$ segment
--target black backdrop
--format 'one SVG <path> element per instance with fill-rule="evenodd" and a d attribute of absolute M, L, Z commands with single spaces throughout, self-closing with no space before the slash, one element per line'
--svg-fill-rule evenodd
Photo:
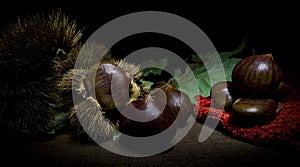
<path fill-rule="evenodd" d="M 22 17 L 39 12 L 47 12 L 55 9 L 60 8 L 69 13 L 70 17 L 76 20 L 80 28 L 85 28 L 83 39 L 87 39 L 94 31 L 107 22 L 118 17 L 134 12 L 150 10 L 169 12 L 184 17 L 197 25 L 203 30 L 213 43 L 218 51 L 223 51 L 230 50 L 238 46 L 247 35 L 246 47 L 240 54 L 236 55 L 241 57 L 253 54 L 254 50 L 256 54 L 265 53 L 272 53 L 274 57 L 284 71 L 288 71 L 296 80 L 298 77 L 298 60 L 296 60 L 299 54 L 298 50 L 299 30 L 298 22 L 300 13 L 296 5 L 288 2 L 280 3 L 262 3 L 264 2 L 256 3 L 252 1 L 248 3 L 244 1 L 234 3 L 224 2 L 210 2 L 200 1 L 196 3 L 184 2 L 178 2 L 166 3 L 151 1 L 141 1 L 134 3 L 125 2 L 97 1 L 77 1 L 79 2 L 71 1 L 18 1 L 14 0 L 1 3 L 0 22 L 4 25 L 17 20 L 18 16 Z M 181 43 L 174 39 L 159 40 L 156 36 L 149 35 L 141 36 L 138 35 L 132 38 L 125 39 L 114 47 L 115 55 L 123 56 L 137 49 L 149 46 L 159 46 L 173 51 L 183 57 L 189 55 L 191 51 Z"/>

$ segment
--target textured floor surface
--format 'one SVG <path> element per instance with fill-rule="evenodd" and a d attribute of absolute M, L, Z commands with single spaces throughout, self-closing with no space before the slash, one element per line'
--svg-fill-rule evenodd
<path fill-rule="evenodd" d="M 74 167 L 79 166 L 162 166 L 207 166 L 211 167 L 216 166 L 258 166 L 285 166 L 290 164 L 299 162 L 300 153 L 287 150 L 276 150 L 276 148 L 266 148 L 245 143 L 226 136 L 220 132 L 216 131 L 203 143 L 198 143 L 198 136 L 203 126 L 196 122 L 189 133 L 176 145 L 172 149 L 158 155 L 139 158 L 129 157 L 123 156 L 109 152 L 97 144 L 91 143 L 84 143 L 72 139 L 70 134 L 66 133 L 56 135 L 53 140 L 37 140 L 33 141 L 29 140 L 1 140 L 1 162 L 10 166 L 16 165 L 25 166 L 38 166 L 42 167 L 51 166 L 70 166 Z"/>

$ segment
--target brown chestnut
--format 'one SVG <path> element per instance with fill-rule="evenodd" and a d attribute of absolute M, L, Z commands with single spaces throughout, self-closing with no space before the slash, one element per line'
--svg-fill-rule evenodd
<path fill-rule="evenodd" d="M 153 99 L 150 94 L 144 98 L 138 99 L 130 103 L 138 110 L 133 111 L 132 107 L 128 104 L 121 112 L 119 122 L 119 132 L 132 136 L 139 137 L 146 137 L 150 136 L 155 135 L 162 132 L 168 128 L 172 124 L 176 118 L 167 104 L 165 106 L 162 112 L 160 106 L 164 106 L 159 99 Z M 134 113 L 135 118 L 147 120 L 152 120 L 144 122 L 130 119 L 125 115 L 129 113 Z"/>
<path fill-rule="evenodd" d="M 100 105 L 103 110 L 106 111 L 116 109 L 116 103 L 121 106 L 126 104 L 127 102 L 125 97 L 119 96 L 113 99 L 112 94 L 112 87 L 113 85 L 118 92 L 114 92 L 114 93 L 122 95 L 128 95 L 129 97 L 129 90 L 130 80 L 128 76 L 125 71 L 124 71 L 116 65 L 112 63 L 101 63 L 98 68 L 96 72 L 95 83 L 95 90 L 96 98 Z M 115 79 L 113 83 L 112 80 L 113 75 L 116 80 Z"/>
<path fill-rule="evenodd" d="M 210 96 L 212 100 L 213 107 L 220 109 L 224 109 L 227 112 L 231 111 L 231 107 L 233 103 L 234 99 L 234 92 L 231 81 L 220 81 L 213 85 L 210 91 Z"/>
<path fill-rule="evenodd" d="M 235 66 L 232 72 L 232 82 L 235 88 L 243 97 L 258 98 L 264 98 L 269 96 L 274 93 L 280 82 L 282 73 L 280 68 L 273 58 L 272 54 L 263 54 L 259 55 L 253 55 L 246 57 L 238 62 Z"/>
<path fill-rule="evenodd" d="M 232 108 L 232 110 L 233 118 L 235 122 L 241 125 L 247 126 L 262 125 L 266 124 L 273 120 L 277 115 L 280 108 L 278 104 L 275 100 L 270 98 L 258 99 L 251 99 L 239 98 L 233 103 Z"/>
<path fill-rule="evenodd" d="M 172 81 L 171 79 L 170 82 L 161 81 L 157 82 L 154 83 L 151 87 L 152 89 L 157 88 L 158 88 L 162 89 L 165 93 L 167 97 L 167 104 L 171 109 L 175 116 L 176 118 L 178 115 L 180 111 L 183 114 L 179 117 L 182 119 L 177 121 L 179 121 L 181 125 L 184 125 L 187 120 L 187 119 L 192 113 L 193 109 L 193 105 L 188 95 L 184 92 L 179 90 L 171 83 Z"/>

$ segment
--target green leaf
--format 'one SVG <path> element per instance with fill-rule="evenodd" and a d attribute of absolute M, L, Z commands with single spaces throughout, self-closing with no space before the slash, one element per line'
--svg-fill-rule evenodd
<path fill-rule="evenodd" d="M 150 87 L 155 83 L 148 81 L 146 81 L 142 79 L 140 81 L 142 82 L 143 88 L 148 89 L 152 88 Z"/>
<path fill-rule="evenodd" d="M 246 44 L 246 38 L 244 38 L 239 46 L 230 51 L 224 51 L 219 53 L 216 51 L 210 51 L 201 55 L 192 55 L 192 62 L 187 64 L 186 70 L 179 68 L 175 69 L 174 78 L 176 83 L 179 90 L 186 93 L 190 98 L 193 103 L 195 103 L 195 96 L 200 95 L 206 97 L 210 96 L 210 90 L 212 86 L 216 83 L 220 81 L 226 80 L 231 81 L 231 77 L 232 71 L 235 66 L 241 59 L 237 58 L 232 58 L 232 56 L 237 54 L 241 52 L 244 48 Z M 147 68 L 143 70 L 143 76 L 147 77 L 155 75 L 160 75 L 162 71 L 167 65 L 167 58 L 156 61 L 152 60 L 145 62 L 146 66 L 153 65 L 156 67 L 162 67 L 160 68 Z M 148 87 L 151 87 L 150 83 Z M 148 82 L 147 80 L 143 82 Z"/>
<path fill-rule="evenodd" d="M 182 69 L 176 69 L 175 74 L 176 77 L 180 82 L 181 87 L 178 89 L 188 94 L 194 104 L 195 102 L 195 96 L 200 95 L 206 97 L 210 96 L 210 90 L 212 86 L 216 83 L 220 81 L 226 80 L 231 81 L 231 77 L 232 71 L 235 66 L 241 59 L 237 58 L 232 58 L 230 57 L 242 51 L 245 46 L 246 38 L 245 38 L 238 47 L 230 51 L 226 51 L 218 53 L 219 52 L 208 52 L 202 55 L 192 55 L 193 62 L 188 64 L 188 65 L 191 70 L 190 73 L 187 69 L 185 73 L 181 73 Z M 193 80 L 193 76 L 197 83 L 191 82 Z M 198 91 L 196 91 L 198 87 Z"/>
<path fill-rule="evenodd" d="M 241 59 L 237 58 L 230 58 L 223 62 L 223 66 L 225 71 L 226 76 L 226 80 L 228 81 L 232 81 L 231 75 L 234 67 Z"/>
<path fill-rule="evenodd" d="M 195 103 L 195 96 L 199 95 L 199 93 L 198 89 L 194 89 L 198 87 L 198 83 L 193 74 L 193 73 L 189 67 L 187 66 L 184 73 L 181 72 L 181 69 L 176 69 L 175 72 L 174 76 L 175 82 L 177 85 L 177 89 L 180 90 L 185 93 L 189 96 L 192 103 Z"/>

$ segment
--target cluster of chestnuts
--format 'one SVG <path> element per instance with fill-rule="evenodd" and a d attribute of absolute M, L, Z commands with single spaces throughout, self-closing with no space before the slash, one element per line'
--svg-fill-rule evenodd
<path fill-rule="evenodd" d="M 220 81 L 213 85 L 211 89 L 210 94 L 214 107 L 222 109 L 231 114 L 234 122 L 242 126 L 247 126 L 264 125 L 275 119 L 281 108 L 280 105 L 280 101 L 291 91 L 291 86 L 286 83 L 282 80 L 282 72 L 278 64 L 274 60 L 272 54 L 262 54 L 258 55 L 252 55 L 244 58 L 237 63 L 233 69 L 232 74 L 232 81 Z"/>
<path fill-rule="evenodd" d="M 137 65 L 129 63 L 123 60 L 112 60 L 102 62 L 96 66 L 96 69 L 91 70 L 87 69 L 83 77 L 73 78 L 77 84 L 75 84 L 76 90 L 83 98 L 81 103 L 76 105 L 77 111 L 73 108 L 70 116 L 71 126 L 75 135 L 80 136 L 83 134 L 86 135 L 85 130 L 87 130 L 94 136 L 99 137 L 112 137 L 116 130 L 126 135 L 138 137 L 146 137 L 155 135 L 161 133 L 175 123 L 175 127 L 179 127 L 183 126 L 186 120 L 193 110 L 193 105 L 188 95 L 176 88 L 176 83 L 171 79 L 168 81 L 156 81 L 149 87 L 146 80 L 142 75 L 143 71 Z M 95 71 L 94 79 L 87 79 L 90 75 L 88 71 Z M 94 90 L 95 97 L 89 96 L 88 89 Z M 162 100 L 160 93 L 164 93 L 165 101 Z M 127 115 L 134 115 L 133 119 Z M 86 126 L 84 131 L 82 125 Z M 87 91 L 86 94 L 81 92 Z M 179 118 L 179 112 L 181 113 Z M 174 136 L 176 130 L 174 130 Z"/>
<path fill-rule="evenodd" d="M 176 121 L 177 124 L 176 127 L 180 127 L 184 125 L 189 115 L 193 109 L 193 106 L 187 94 L 179 90 L 170 82 L 158 81 L 152 85 L 150 89 L 146 90 L 144 94 L 137 99 L 130 103 L 139 110 L 133 115 L 141 120 L 152 120 L 150 121 L 142 122 L 136 121 L 126 117 L 127 112 L 133 112 L 131 107 L 127 105 L 121 112 L 125 114 L 120 114 L 119 124 L 121 132 L 131 136 L 144 137 L 155 135 L 162 132 L 168 128 L 173 124 L 177 117 L 181 120 Z M 163 102 L 161 97 L 157 91 L 157 90 L 161 90 L 165 95 L 167 101 Z M 183 114 L 179 117 L 178 117 L 180 111 Z M 175 134 L 176 129 L 171 129 L 174 130 L 173 134 Z"/>
<path fill-rule="evenodd" d="M 150 88 L 146 88 L 140 80 L 142 78 L 135 77 L 131 78 L 127 73 L 115 64 L 106 62 L 107 63 L 101 63 L 96 73 L 95 84 L 96 99 L 106 113 L 107 118 L 117 123 L 117 129 L 121 132 L 131 136 L 144 137 L 155 135 L 167 129 L 172 124 L 173 124 L 178 115 L 180 110 L 185 113 L 185 116 L 188 116 L 188 112 L 191 112 L 193 108 L 192 104 L 187 94 L 176 89 L 175 85 L 170 82 L 163 81 L 154 83 Z M 158 88 L 165 94 L 166 100 L 164 105 L 163 103 L 158 93 Z M 137 120 L 133 120 L 127 116 L 131 113 Z M 139 120 L 146 120 L 144 122 Z"/>

